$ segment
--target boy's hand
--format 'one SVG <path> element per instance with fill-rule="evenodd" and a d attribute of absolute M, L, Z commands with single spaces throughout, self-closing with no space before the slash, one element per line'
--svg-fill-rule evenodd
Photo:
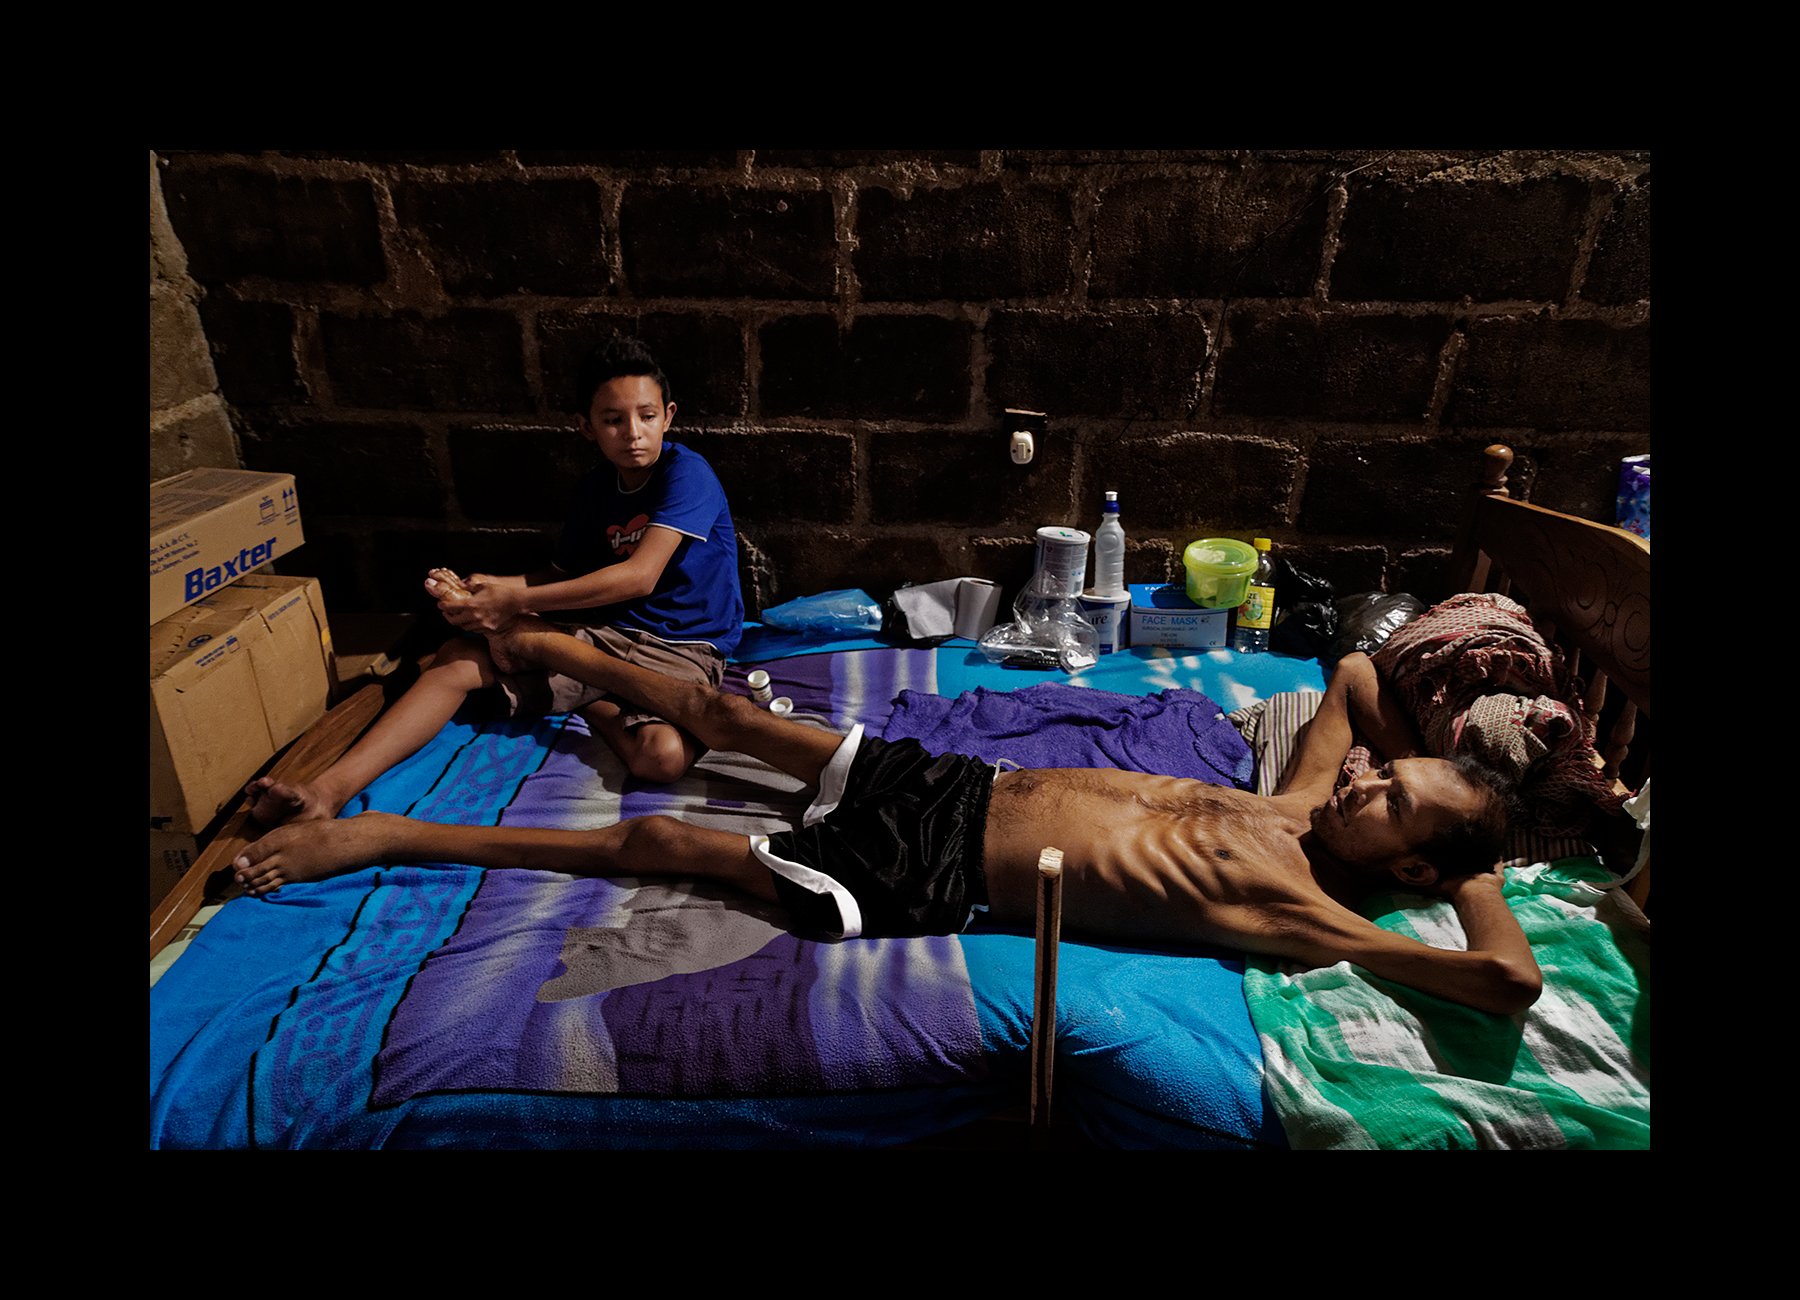
<path fill-rule="evenodd" d="M 505 628 L 524 612 L 523 588 L 503 580 L 477 574 L 470 577 L 463 592 L 458 592 L 444 583 L 432 593 L 438 596 L 438 608 L 448 622 L 462 630 L 486 634 L 495 633 Z"/>

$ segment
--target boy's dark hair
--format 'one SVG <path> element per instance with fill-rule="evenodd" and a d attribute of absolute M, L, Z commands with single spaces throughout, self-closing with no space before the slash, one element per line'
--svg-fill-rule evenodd
<path fill-rule="evenodd" d="M 1420 847 L 1420 854 L 1436 869 L 1440 879 L 1472 874 L 1490 869 L 1502 857 L 1511 816 L 1517 811 L 1518 799 L 1515 783 L 1502 772 L 1472 756 L 1463 754 L 1448 758 L 1464 781 L 1482 797 L 1481 807 L 1474 815 L 1444 830 Z"/>
<path fill-rule="evenodd" d="M 645 344 L 636 338 L 615 333 L 611 338 L 585 356 L 578 371 L 573 411 L 584 417 L 588 414 L 595 394 L 601 385 L 621 376 L 648 376 L 658 384 L 665 408 L 673 399 L 669 381 Z"/>

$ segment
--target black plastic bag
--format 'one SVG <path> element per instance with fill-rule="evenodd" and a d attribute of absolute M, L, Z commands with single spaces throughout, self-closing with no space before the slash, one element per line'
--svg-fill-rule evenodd
<path fill-rule="evenodd" d="M 1280 614 L 1270 633 L 1269 648 L 1275 652 L 1302 658 L 1318 658 L 1323 661 L 1339 628 L 1340 616 L 1333 603 L 1309 600 Z"/>
<path fill-rule="evenodd" d="M 1326 649 L 1319 657 L 1326 666 L 1334 665 L 1345 655 L 1356 652 L 1373 653 L 1400 627 L 1424 611 L 1424 604 L 1410 594 L 1369 591 L 1339 599 L 1335 603 L 1338 620 L 1337 628 Z"/>
<path fill-rule="evenodd" d="M 1274 561 L 1276 602 L 1277 610 L 1296 610 L 1309 603 L 1331 603 L 1335 597 L 1335 588 L 1328 579 L 1300 570 L 1284 556 L 1277 556 Z"/>
<path fill-rule="evenodd" d="M 1333 602 L 1335 591 L 1329 580 L 1297 568 L 1283 555 L 1274 560 L 1277 620 L 1271 629 L 1269 647 L 1272 651 L 1303 658 L 1323 658 L 1339 629 L 1340 615 Z"/>

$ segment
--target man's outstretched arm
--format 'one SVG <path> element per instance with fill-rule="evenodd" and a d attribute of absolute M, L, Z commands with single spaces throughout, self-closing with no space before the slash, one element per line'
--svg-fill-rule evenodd
<path fill-rule="evenodd" d="M 1503 897 L 1503 873 L 1497 868 L 1441 883 L 1434 891 L 1451 902 L 1467 937 L 1467 950 L 1439 949 L 1383 929 L 1348 909 L 1335 909 L 1329 917 L 1319 917 L 1317 929 L 1302 945 L 1310 950 L 1300 959 L 1328 965 L 1345 959 L 1382 978 L 1495 1014 L 1512 1015 L 1529 1008 L 1542 992 L 1542 977 L 1527 939 Z"/>

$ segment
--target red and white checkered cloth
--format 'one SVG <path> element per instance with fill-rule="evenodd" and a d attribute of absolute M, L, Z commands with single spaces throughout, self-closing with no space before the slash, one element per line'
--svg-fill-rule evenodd
<path fill-rule="evenodd" d="M 1605 774 L 1593 742 L 1594 722 L 1585 716 L 1580 683 L 1569 679 L 1561 653 L 1546 642 L 1520 604 L 1498 594 L 1462 594 L 1441 603 L 1395 631 L 1372 657 L 1378 671 L 1414 720 L 1427 752 L 1446 757 L 1463 752 L 1474 755 L 1517 780 L 1537 829 L 1546 833 L 1579 834 L 1593 809 L 1614 814 L 1626 797 Z"/>

